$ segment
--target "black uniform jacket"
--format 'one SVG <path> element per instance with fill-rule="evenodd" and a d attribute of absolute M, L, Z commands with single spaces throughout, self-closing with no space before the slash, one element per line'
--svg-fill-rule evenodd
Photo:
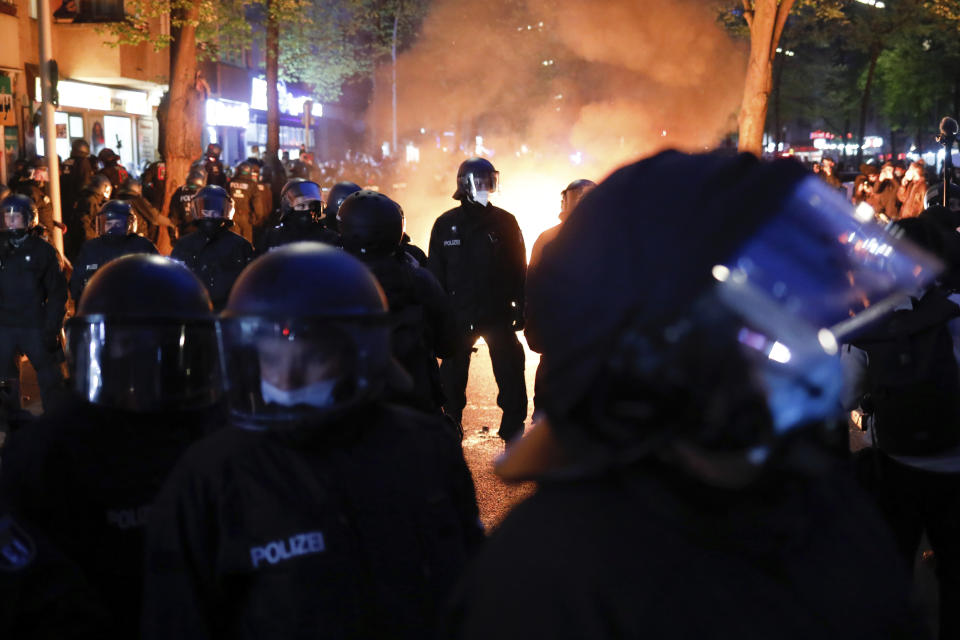
<path fill-rule="evenodd" d="M 86 241 L 81 247 L 78 255 L 74 262 L 74 268 L 70 281 L 70 292 L 74 301 L 78 302 L 83 290 L 96 271 L 109 262 L 124 255 L 142 253 L 156 255 L 158 252 L 156 247 L 150 240 L 135 234 L 130 234 L 125 236 L 118 237 L 110 235 L 105 235 Z"/>
<path fill-rule="evenodd" d="M 216 310 L 221 310 L 225 306 L 231 289 L 239 274 L 253 258 L 253 247 L 248 241 L 228 228 L 221 228 L 212 233 L 200 228 L 182 237 L 173 249 L 171 258 L 181 261 L 193 271 L 206 287 Z"/>
<path fill-rule="evenodd" d="M 48 332 L 59 332 L 65 314 L 67 297 L 67 285 L 60 256 L 54 247 L 34 234 L 27 234 L 17 246 L 0 239 L 0 326 L 43 329 Z"/>

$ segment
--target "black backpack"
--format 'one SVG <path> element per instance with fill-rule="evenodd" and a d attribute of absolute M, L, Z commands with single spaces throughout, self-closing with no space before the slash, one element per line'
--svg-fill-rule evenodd
<path fill-rule="evenodd" d="M 960 369 L 954 356 L 952 339 L 948 326 L 950 320 L 960 315 L 960 307 L 950 301 L 942 291 L 934 290 L 915 303 L 913 310 L 895 311 L 853 344 L 868 353 L 867 393 L 861 405 L 865 413 L 872 416 L 871 423 L 877 446 L 887 454 L 917 456 L 936 455 L 960 444 Z"/>

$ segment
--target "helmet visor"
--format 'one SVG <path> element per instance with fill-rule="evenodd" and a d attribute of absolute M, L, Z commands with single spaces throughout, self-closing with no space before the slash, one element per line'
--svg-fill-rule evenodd
<path fill-rule="evenodd" d="M 221 319 L 220 328 L 227 382 L 227 392 L 231 413 L 240 419 L 268 424 L 296 421 L 318 416 L 375 394 L 382 385 L 383 372 L 389 357 L 389 334 L 385 323 L 373 321 L 351 322 L 327 320 L 282 320 L 242 316 Z"/>
<path fill-rule="evenodd" d="M 497 191 L 499 186 L 499 172 L 495 171 L 494 172 L 478 173 L 468 173 L 463 178 L 465 185 L 469 190 L 471 195 L 475 195 L 479 192 L 485 192 L 492 193 Z"/>
<path fill-rule="evenodd" d="M 727 263 L 713 267 L 718 298 L 742 320 L 739 342 L 759 359 L 761 375 L 767 385 L 769 403 L 775 426 L 780 431 L 834 414 L 839 408 L 838 398 L 840 382 L 838 344 L 849 339 L 930 283 L 943 267 L 939 262 L 908 242 L 894 238 L 876 223 L 857 220 L 851 206 L 827 185 L 812 175 L 799 183 L 773 220 L 758 230 Z"/>
<path fill-rule="evenodd" d="M 12 208 L 5 208 L 0 216 L 0 231 L 19 231 L 26 230 L 28 225 L 27 220 L 27 216 L 20 210 Z"/>
<path fill-rule="evenodd" d="M 203 408 L 215 404 L 222 395 L 223 386 L 216 329 L 212 321 L 184 323 L 151 320 L 142 322 L 130 320 L 112 321 L 101 316 L 76 317 L 67 323 L 67 352 L 73 390 L 87 402 L 119 409 L 144 412 L 163 409 L 186 410 Z"/>
<path fill-rule="evenodd" d="M 125 236 L 132 233 L 136 233 L 137 224 L 135 215 L 124 215 L 114 213 L 110 214 L 99 214 L 97 217 L 97 229 L 98 235 L 111 235 Z"/>
<path fill-rule="evenodd" d="M 201 194 L 194 198 L 191 203 L 191 210 L 194 221 L 209 219 L 233 220 L 235 211 L 233 199 L 225 194 Z"/>

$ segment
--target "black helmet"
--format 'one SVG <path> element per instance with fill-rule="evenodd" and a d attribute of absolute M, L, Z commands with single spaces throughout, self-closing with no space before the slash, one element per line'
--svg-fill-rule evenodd
<path fill-rule="evenodd" d="M 342 181 L 335 184 L 330 190 L 327 195 L 326 204 L 324 208 L 324 221 L 329 229 L 337 230 L 337 213 L 344 200 L 350 195 L 361 190 L 360 186 L 352 182 L 346 181 Z"/>
<path fill-rule="evenodd" d="M 6 196 L 0 203 L 0 231 L 15 237 L 21 237 L 38 224 L 38 212 L 36 206 L 30 198 L 20 193 Z"/>
<path fill-rule="evenodd" d="M 125 236 L 136 233 L 137 225 L 137 220 L 130 203 L 122 200 L 113 200 L 104 204 L 98 212 L 96 224 L 98 236 Z"/>
<path fill-rule="evenodd" d="M 461 163 L 457 176 L 457 190 L 453 196 L 454 199 L 476 202 L 477 193 L 481 191 L 490 192 L 497 191 L 499 184 L 499 173 L 494 167 L 491 162 L 483 158 L 473 157 Z"/>
<path fill-rule="evenodd" d="M 119 190 L 119 193 L 137 196 L 142 196 L 142 183 L 137 179 L 129 176 L 122 184 Z"/>
<path fill-rule="evenodd" d="M 109 166 L 116 163 L 120 158 L 112 149 L 108 148 L 104 148 L 99 152 L 97 157 L 105 166 Z"/>
<path fill-rule="evenodd" d="M 566 193 L 572 191 L 580 191 L 584 189 L 592 188 L 597 186 L 596 183 L 588 179 L 577 179 L 568 184 L 568 186 L 560 193 Z"/>
<path fill-rule="evenodd" d="M 220 321 L 228 382 L 228 397 L 233 415 L 240 419 L 281 428 L 317 419 L 376 398 L 393 374 L 402 377 L 391 357 L 389 318 L 386 299 L 374 276 L 360 261 L 341 250 L 320 243 L 298 242 L 275 249 L 247 266 L 234 285 Z"/>
<path fill-rule="evenodd" d="M 233 199 L 223 187 L 212 185 L 207 185 L 200 190 L 190 203 L 190 209 L 191 221 L 196 223 L 211 222 L 218 226 L 232 221 L 235 212 Z"/>
<path fill-rule="evenodd" d="M 340 207 L 337 217 L 344 249 L 359 257 L 380 257 L 392 254 L 397 250 L 401 243 L 404 231 L 404 218 L 402 210 L 398 204 L 383 194 L 369 190 L 360 190 L 347 197 Z"/>
<path fill-rule="evenodd" d="M 251 163 L 245 161 L 238 164 L 235 169 L 236 176 L 252 176 L 253 172 L 251 165 Z"/>
<path fill-rule="evenodd" d="M 222 152 L 222 146 L 216 143 L 211 143 L 207 145 L 206 156 L 211 156 L 215 158 L 219 158 Z"/>
<path fill-rule="evenodd" d="M 108 199 L 110 198 L 112 191 L 112 184 L 107 176 L 98 173 L 92 176 L 83 189 L 100 194 L 103 198 Z"/>
<path fill-rule="evenodd" d="M 71 143 L 71 157 L 86 157 L 90 155 L 90 145 L 85 139 L 79 138 L 74 138 Z"/>
<path fill-rule="evenodd" d="M 206 183 L 206 172 L 201 169 L 192 168 L 188 174 L 184 187 L 191 191 L 200 189 L 204 187 Z"/>
<path fill-rule="evenodd" d="M 187 267 L 173 260 L 155 255 L 133 254 L 116 259 L 97 270 L 85 288 L 76 315 L 66 325 L 71 387 L 88 403 L 138 412 L 199 409 L 215 404 L 222 395 L 222 381 L 215 318 L 206 288 Z"/>
<path fill-rule="evenodd" d="M 281 211 L 280 222 L 285 221 L 290 215 L 295 214 L 299 215 L 304 214 L 312 220 L 317 220 L 322 209 L 323 203 L 320 187 L 314 182 L 301 179 L 293 179 L 286 183 L 281 192 Z"/>

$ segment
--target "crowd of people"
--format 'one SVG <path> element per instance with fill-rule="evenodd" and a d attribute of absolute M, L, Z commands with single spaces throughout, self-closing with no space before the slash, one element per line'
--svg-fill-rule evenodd
<path fill-rule="evenodd" d="M 227 170 L 215 144 L 192 167 L 161 216 L 167 169 L 155 163 L 137 180 L 95 165 L 81 140 L 64 166 L 65 256 L 44 239 L 41 162 L 0 201 L 0 386 L 8 436 L 0 452 L 0 638 L 608 638 L 637 637 L 924 638 L 927 633 L 910 597 L 910 570 L 924 531 L 933 546 L 940 585 L 940 639 L 960 635 L 960 372 L 953 354 L 960 262 L 957 212 L 927 204 L 907 215 L 919 169 L 907 168 L 890 197 L 896 167 L 882 169 L 861 197 L 896 223 L 889 231 L 854 216 L 826 162 L 817 179 L 794 161 L 666 152 L 624 167 L 598 184 L 583 178 L 562 188 L 559 224 L 536 239 L 530 264 L 515 215 L 494 205 L 500 174 L 487 158 L 470 158 L 457 169 L 453 208 L 437 216 L 426 253 L 409 242 L 400 203 L 333 165 L 262 166 L 254 157 Z M 499 475 L 507 481 L 535 481 L 539 488 L 490 535 L 483 531 L 462 444 L 468 368 L 479 338 L 489 346 L 501 411 Z M 32 420 L 19 411 L 21 355 L 38 373 L 45 413 Z M 521 331 L 542 360 L 536 375 L 534 425 L 529 425 Z M 855 408 L 874 445 L 852 457 L 847 440 L 847 415 Z M 664 189 L 682 175 L 683 189 Z"/>

